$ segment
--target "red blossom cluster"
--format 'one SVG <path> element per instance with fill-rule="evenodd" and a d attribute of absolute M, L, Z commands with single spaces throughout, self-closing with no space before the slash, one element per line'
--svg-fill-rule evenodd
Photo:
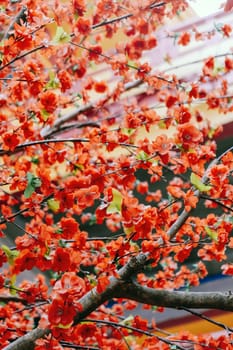
<path fill-rule="evenodd" d="M 215 113 L 226 114 L 233 111 L 230 77 L 233 69 L 233 61 L 229 52 L 220 62 L 215 56 L 205 58 L 195 78 L 188 76 L 185 82 L 178 76 L 159 72 L 167 30 L 162 27 L 188 8 L 186 0 L 161 1 L 139 0 L 112 1 L 36 1 L 1 1 L 0 22 L 1 41 L 0 52 L 0 266 L 0 349 L 26 349 L 33 342 L 36 350 L 59 350 L 72 348 L 109 349 L 189 349 L 231 349 L 232 336 L 230 331 L 218 337 L 195 335 L 186 332 L 158 335 L 155 323 L 144 319 L 141 315 L 125 317 L 125 310 L 135 310 L 142 301 L 147 309 L 153 305 L 162 312 L 164 306 L 186 308 L 186 304 L 190 305 L 189 292 L 186 293 L 182 305 L 175 306 L 168 293 L 179 293 L 180 289 L 198 285 L 209 273 L 204 261 L 220 263 L 222 274 L 233 275 L 233 267 L 227 256 L 232 249 L 233 157 L 232 147 L 218 156 L 215 138 L 222 130 L 221 126 L 212 125 L 199 105 L 200 102 Z M 202 33 L 197 28 L 185 29 L 181 34 L 174 33 L 174 45 L 187 46 L 195 41 L 208 40 L 220 33 L 223 38 L 232 38 L 232 26 L 226 22 L 209 33 Z M 203 309 L 203 304 L 193 298 L 194 307 Z M 224 11 L 231 11 L 233 2 L 228 0 Z M 35 281 L 28 280 L 29 271 L 35 276 Z M 162 291 L 164 296 L 151 297 Z M 232 303 L 229 299 L 229 311 L 233 310 Z M 228 308 L 220 303 L 217 308 Z"/>

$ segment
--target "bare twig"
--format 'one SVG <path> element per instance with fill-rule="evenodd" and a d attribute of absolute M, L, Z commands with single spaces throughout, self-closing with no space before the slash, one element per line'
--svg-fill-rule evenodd
<path fill-rule="evenodd" d="M 195 311 L 188 308 L 182 307 L 179 309 L 187 311 L 188 313 L 192 313 L 191 314 L 203 319 L 217 326 L 226 330 L 227 331 L 233 332 L 233 328 L 231 328 L 220 322 L 214 320 L 201 313 Z"/>

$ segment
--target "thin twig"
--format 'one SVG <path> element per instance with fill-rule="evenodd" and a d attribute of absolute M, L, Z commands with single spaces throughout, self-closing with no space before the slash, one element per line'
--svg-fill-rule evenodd
<path fill-rule="evenodd" d="M 90 322 L 107 325 L 115 327 L 119 327 L 124 328 L 130 330 L 134 332 L 140 333 L 146 335 L 150 337 L 155 337 L 161 341 L 167 344 L 172 345 L 176 345 L 177 349 L 185 350 L 186 349 L 180 346 L 176 344 L 178 343 L 174 340 L 169 340 L 167 339 L 154 334 L 151 332 L 137 328 L 132 326 L 126 325 L 122 323 L 119 323 L 111 321 L 101 320 L 86 319 L 83 321 L 88 322 Z"/>
<path fill-rule="evenodd" d="M 211 323 L 217 326 L 226 330 L 227 331 L 233 332 L 233 328 L 229 327 L 222 323 L 214 320 L 201 313 L 197 312 L 185 307 L 180 307 L 179 309 L 183 310 L 196 316 L 209 322 L 210 323 Z"/>

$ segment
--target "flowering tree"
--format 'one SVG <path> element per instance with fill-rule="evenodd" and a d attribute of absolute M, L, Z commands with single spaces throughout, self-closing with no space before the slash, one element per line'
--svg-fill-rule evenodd
<path fill-rule="evenodd" d="M 2 36 L 0 66 L 1 185 L 0 189 L 1 237 L 9 236 L 8 223 L 20 229 L 22 234 L 16 237 L 12 245 L 2 243 L 0 250 L 0 262 L 2 269 L 0 276 L 0 324 L 1 350 L 43 349 L 230 349 L 233 338 L 230 330 L 218 338 L 194 336 L 188 333 L 158 335 L 156 325 L 138 315 L 124 319 L 125 310 L 132 310 L 141 302 L 148 308 L 214 308 L 233 311 L 233 298 L 231 293 L 209 292 L 201 293 L 179 290 L 186 286 L 196 286 L 208 273 L 204 261 L 222 261 L 222 274 L 233 274 L 233 265 L 227 262 L 227 253 L 233 248 L 232 227 L 233 186 L 230 182 L 233 168 L 233 154 L 231 148 L 217 157 L 214 137 L 221 131 L 212 127 L 200 113 L 192 114 L 192 104 L 202 98 L 210 108 L 225 113 L 233 109 L 232 99 L 228 92 L 228 78 L 233 68 L 233 60 L 228 54 L 217 71 L 215 57 L 207 57 L 197 80 L 184 83 L 175 76 L 160 72 L 142 58 L 144 54 L 161 44 L 156 31 L 187 8 L 187 1 L 179 0 L 153 1 L 149 0 L 131 1 L 98 0 L 46 1 L 23 0 L 19 1 L 1 1 L 0 19 Z M 186 45 L 195 40 L 208 40 L 210 36 L 194 30 L 176 34 L 176 45 Z M 154 103 L 140 104 L 134 93 L 142 85 L 148 97 L 154 95 Z M 230 37 L 232 29 L 228 23 L 210 33 Z M 22 273 L 34 269 L 37 280 L 18 280 Z M 197 257 L 198 262 L 195 266 L 185 265 L 191 253 Z M 211 209 L 203 218 L 198 215 L 197 209 L 205 207 Z M 216 90 L 207 90 L 205 83 L 218 82 Z M 156 108 L 159 104 L 164 106 L 165 116 Z M 232 1 L 228 1 L 225 9 L 230 11 Z M 107 81 L 106 70 L 114 78 Z"/>

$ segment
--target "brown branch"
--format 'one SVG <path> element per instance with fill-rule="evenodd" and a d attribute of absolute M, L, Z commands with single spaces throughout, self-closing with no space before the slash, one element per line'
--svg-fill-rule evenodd
<path fill-rule="evenodd" d="M 18 296 L 8 295 L 0 295 L 0 301 L 1 303 L 16 302 L 23 303 L 21 304 L 27 305 L 28 303 L 25 299 L 17 297 Z"/>
<path fill-rule="evenodd" d="M 4 224 L 8 222 L 18 216 L 29 210 L 29 208 L 26 208 L 22 209 L 13 214 L 6 218 L 4 218 L 0 220 L 0 224 Z"/>
<path fill-rule="evenodd" d="M 0 67 L 0 71 L 7 67 L 16 61 L 35 52 L 44 48 L 46 48 L 47 47 L 43 44 L 39 46 L 22 54 L 22 55 L 17 56 L 7 63 Z M 129 18 L 133 16 L 133 14 L 128 14 L 123 16 L 122 16 L 111 19 L 110 20 L 101 22 L 92 26 L 92 29 L 95 29 L 105 25 L 111 24 Z M 7 31 L 7 33 L 11 33 L 11 27 L 12 25 L 14 29 L 14 25 L 16 22 L 16 20 L 20 21 L 20 19 L 23 19 L 25 15 L 27 8 L 24 6 L 10 27 Z M 148 10 L 150 10 L 166 5 L 167 2 L 163 2 L 159 3 L 153 3 L 152 5 L 148 6 Z M 73 37 L 75 33 L 71 33 L 70 36 Z"/>
<path fill-rule="evenodd" d="M 139 253 L 136 257 L 132 257 L 125 266 L 118 271 L 119 278 L 111 277 L 109 285 L 103 293 L 98 293 L 97 288 L 93 288 L 78 301 L 82 307 L 82 311 L 76 314 L 73 324 L 75 325 L 88 316 L 92 312 L 96 310 L 100 305 L 113 298 L 125 298 L 152 305 L 174 308 L 179 308 L 183 307 L 190 308 L 206 308 L 233 311 L 233 294 L 229 293 L 213 292 L 187 292 L 175 291 L 157 290 L 134 283 L 128 282 L 132 276 L 143 270 L 149 258 L 149 253 Z M 36 328 L 27 334 L 19 338 L 11 344 L 5 347 L 3 350 L 24 350 L 29 349 L 29 345 L 32 346 L 36 340 L 50 333 L 50 329 L 44 329 Z M 174 237 L 177 232 L 191 213 L 184 210 L 176 221 L 171 227 L 168 232 L 170 238 Z M 207 169 L 202 179 L 204 184 L 208 179 L 208 174 L 212 166 L 218 163 L 225 154 L 233 149 L 232 146 L 212 162 Z M 199 196 L 201 192 L 195 191 L 196 195 Z"/>
<path fill-rule="evenodd" d="M 6 223 L 10 221 L 16 217 L 24 213 L 25 212 L 26 212 L 30 209 L 32 208 L 26 207 L 7 217 L 2 219 L 1 221 L 0 219 L 0 224 L 2 224 Z M 41 205 L 49 199 L 53 197 L 54 194 L 52 193 L 49 195 L 48 195 L 45 197 L 43 199 L 39 204 Z"/>
<path fill-rule="evenodd" d="M 65 341 L 59 341 L 60 345 L 64 346 L 64 347 L 73 349 L 88 350 L 102 350 L 98 347 L 96 347 L 81 345 L 76 345 L 72 343 Z"/>
<path fill-rule="evenodd" d="M 214 309 L 229 311 L 233 311 L 233 296 L 231 293 L 213 292 L 188 292 L 178 291 L 158 290 L 144 286 L 142 286 L 136 283 L 126 283 L 120 287 L 116 292 L 118 298 L 124 298 L 136 301 L 142 303 L 146 304 L 159 306 L 173 308 L 186 308 L 199 309 L 203 308 Z"/>
<path fill-rule="evenodd" d="M 110 61 L 112 60 L 112 57 L 108 56 L 104 54 L 98 53 L 98 52 L 94 50 L 84 46 L 85 45 L 78 44 L 70 41 L 70 44 L 76 46 L 80 48 L 89 51 L 87 52 L 92 52 L 98 55 L 99 56 L 104 58 Z M 173 80 L 169 80 L 161 76 L 157 75 L 153 75 L 155 78 L 164 82 L 167 82 L 169 84 L 173 84 L 174 82 Z M 138 72 L 142 71 L 141 70 L 140 67 L 137 67 L 131 64 L 125 63 L 124 65 L 127 67 L 137 71 Z M 178 84 L 175 86 L 183 88 L 184 87 L 180 84 Z"/>
<path fill-rule="evenodd" d="M 127 14 L 125 15 L 113 18 L 109 20 L 106 20 L 102 22 L 96 24 L 92 26 L 92 29 L 95 29 L 100 27 L 103 26 L 115 23 L 129 18 L 135 16 L 132 14 Z M 161 7 L 167 4 L 169 2 L 163 2 L 165 1 L 158 3 L 154 3 L 149 6 L 148 5 L 148 10 L 151 10 L 156 8 Z"/>
<path fill-rule="evenodd" d="M 184 63 L 179 65 L 173 66 L 170 67 L 164 70 L 164 72 L 166 72 L 174 70 L 185 67 L 191 65 L 200 63 L 205 61 L 208 57 L 206 58 L 198 59 L 193 61 Z M 217 54 L 219 55 L 214 55 L 211 57 L 215 58 L 219 58 L 227 56 L 232 56 L 233 54 L 233 53 L 229 52 L 225 52 L 227 53 Z"/>
<path fill-rule="evenodd" d="M 75 143 L 82 142 L 86 143 L 90 142 L 90 139 L 84 138 L 62 138 L 60 139 L 47 139 L 32 141 L 20 144 L 21 145 L 16 146 L 14 150 L 13 151 L 9 150 L 6 150 L 2 148 L 0 148 L 0 156 L 7 154 L 10 155 L 14 154 L 22 150 L 27 147 L 38 145 L 43 145 L 51 143 L 57 143 L 68 142 Z M 137 146 L 132 144 L 122 143 L 118 143 L 118 146 L 124 147 L 137 148 L 139 147 Z M 105 144 L 110 144 L 110 142 L 106 142 L 108 143 L 102 143 Z"/>
<path fill-rule="evenodd" d="M 61 125 L 67 122 L 75 117 L 80 114 L 88 111 L 92 109 L 96 109 L 93 103 L 89 103 L 85 105 L 80 107 L 74 107 L 73 110 L 64 115 L 60 117 L 55 121 L 53 126 L 52 128 L 48 127 L 43 128 L 41 132 L 41 136 L 45 137 L 49 137 L 50 136 L 54 133 L 58 131 L 62 130 Z M 129 90 L 138 87 L 140 84 L 145 83 L 140 79 L 136 80 L 137 81 L 126 83 L 124 86 L 124 91 L 128 91 Z M 75 126 L 78 127 L 80 126 Z"/>
<path fill-rule="evenodd" d="M 217 326 L 226 330 L 227 331 L 233 332 L 233 328 L 231 328 L 220 322 L 214 320 L 201 313 L 191 310 L 185 307 L 181 307 L 183 308 L 179 308 L 198 317 L 207 321 L 208 322 L 213 324 Z"/>
<path fill-rule="evenodd" d="M 42 45 L 38 46 L 18 56 L 17 56 L 7 63 L 5 64 L 1 67 L 0 66 L 0 71 L 9 66 L 13 63 L 20 59 L 25 57 L 31 54 L 32 53 L 33 53 L 44 48 L 46 48 L 46 46 L 45 45 Z"/>
<path fill-rule="evenodd" d="M 111 277 L 109 285 L 103 293 L 98 293 L 96 288 L 94 288 L 81 298 L 79 301 L 82 307 L 82 311 L 75 316 L 74 320 L 74 324 L 77 324 L 83 319 L 105 302 L 111 299 L 115 296 L 116 291 L 121 288 L 122 284 L 132 276 L 132 274 L 138 272 L 142 269 L 145 264 L 147 260 L 147 254 L 140 254 L 136 257 L 131 258 L 127 264 L 118 271 L 119 278 Z M 5 347 L 3 350 L 28 350 L 30 346 L 33 350 L 33 345 L 36 340 L 45 336 L 49 334 L 51 330 L 47 329 L 36 328 L 25 335 L 19 338 L 12 343 Z"/>
<path fill-rule="evenodd" d="M 228 210 L 232 212 L 233 212 L 233 208 L 232 208 L 225 204 L 221 202 L 222 201 L 214 198 L 212 198 L 210 197 L 202 194 L 201 196 L 200 194 L 200 198 L 211 201 Z"/>
<path fill-rule="evenodd" d="M 30 350 L 34 349 L 34 344 L 36 340 L 41 338 L 49 334 L 49 329 L 45 329 L 37 328 L 19 338 L 12 343 L 6 346 L 3 350 Z"/>
<path fill-rule="evenodd" d="M 103 320 L 85 319 L 85 322 L 92 322 L 94 323 L 107 325 L 118 328 L 123 328 L 133 331 L 131 332 L 136 332 L 151 337 L 155 337 L 161 341 L 167 344 L 172 345 L 176 345 L 176 349 L 182 349 L 180 350 L 186 349 L 176 344 L 180 341 L 178 340 L 170 340 L 168 339 L 154 334 L 153 332 L 158 330 L 157 328 L 153 329 L 153 331 L 144 330 L 139 328 L 134 327 L 126 324 Z M 188 343 L 190 343 L 189 340 Z"/>
<path fill-rule="evenodd" d="M 21 23 L 21 21 L 25 23 L 27 18 L 27 7 L 23 5 L 21 9 L 14 19 L 10 25 L 3 38 L 3 40 L 8 39 L 13 35 L 14 30 L 14 26 L 16 23 L 20 25 Z"/>

